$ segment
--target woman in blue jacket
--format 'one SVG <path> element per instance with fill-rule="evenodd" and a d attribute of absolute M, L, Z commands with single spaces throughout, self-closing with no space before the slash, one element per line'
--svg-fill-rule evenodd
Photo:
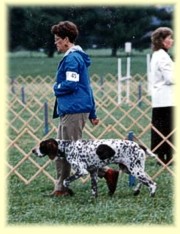
<path fill-rule="evenodd" d="M 51 31 L 54 35 L 55 43 L 58 52 L 64 53 L 64 57 L 59 64 L 56 76 L 56 82 L 53 87 L 56 98 L 53 117 L 55 118 L 60 117 L 60 122 L 57 134 L 57 138 L 67 140 L 77 140 L 82 138 L 82 132 L 88 117 L 92 124 L 93 125 L 97 125 L 99 121 L 97 118 L 95 104 L 92 90 L 90 85 L 90 81 L 88 73 L 88 68 L 90 65 L 90 57 L 84 52 L 80 46 L 75 45 L 75 42 L 78 35 L 78 30 L 76 25 L 69 21 L 63 21 L 58 24 L 53 26 L 52 27 Z M 57 182 L 55 186 L 55 190 L 51 194 L 55 196 L 68 195 L 73 192 L 63 186 L 63 180 L 70 175 L 70 166 L 65 158 L 56 161 L 57 177 Z M 101 176 L 106 179 L 110 194 L 113 194 L 116 188 L 118 176 L 118 171 L 113 170 L 105 167 L 101 172 Z"/>

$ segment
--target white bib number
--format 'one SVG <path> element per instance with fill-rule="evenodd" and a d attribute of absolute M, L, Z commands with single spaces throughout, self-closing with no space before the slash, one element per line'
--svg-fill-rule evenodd
<path fill-rule="evenodd" d="M 66 80 L 69 81 L 79 82 L 79 74 L 75 72 L 71 72 L 70 71 L 66 72 Z"/>

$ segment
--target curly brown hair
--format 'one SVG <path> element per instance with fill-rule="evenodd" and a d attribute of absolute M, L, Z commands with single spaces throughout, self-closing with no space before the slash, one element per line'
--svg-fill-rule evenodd
<path fill-rule="evenodd" d="M 166 37 L 171 35 L 172 36 L 173 36 L 173 32 L 170 28 L 166 27 L 161 27 L 157 28 L 152 34 L 151 37 L 152 47 L 153 51 L 158 51 L 156 50 L 162 49 L 164 48 L 163 41 Z"/>
<path fill-rule="evenodd" d="M 56 35 L 62 38 L 63 40 L 66 37 L 68 37 L 70 42 L 73 43 L 75 42 L 79 34 L 78 28 L 77 27 L 73 22 L 67 21 L 62 21 L 57 24 L 52 26 L 51 28 L 51 32 L 55 35 Z"/>

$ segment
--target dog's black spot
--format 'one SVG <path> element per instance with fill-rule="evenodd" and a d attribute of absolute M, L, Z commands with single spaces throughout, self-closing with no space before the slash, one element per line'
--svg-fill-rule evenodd
<path fill-rule="evenodd" d="M 96 153 L 99 157 L 101 160 L 107 159 L 113 157 L 115 155 L 115 151 L 109 146 L 105 144 L 102 144 L 98 146 L 96 152 Z"/>
<path fill-rule="evenodd" d="M 65 158 L 65 152 L 62 152 L 62 151 L 58 149 L 58 157 L 63 158 Z"/>

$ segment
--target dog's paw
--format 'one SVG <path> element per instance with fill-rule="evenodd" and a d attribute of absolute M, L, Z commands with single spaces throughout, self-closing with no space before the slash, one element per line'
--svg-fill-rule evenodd
<path fill-rule="evenodd" d="M 92 195 L 92 197 L 97 198 L 98 196 L 97 191 L 96 191 L 92 189 L 91 193 Z"/>
<path fill-rule="evenodd" d="M 134 196 L 135 196 L 139 195 L 140 191 L 141 190 L 135 190 L 134 192 Z"/>
<path fill-rule="evenodd" d="M 150 191 L 150 196 L 153 197 L 155 196 L 155 194 L 157 186 L 155 182 L 154 185 L 151 186 Z"/>
<path fill-rule="evenodd" d="M 156 192 L 150 194 L 151 197 L 155 197 L 155 193 Z"/>
<path fill-rule="evenodd" d="M 66 180 L 63 181 L 63 186 L 65 187 L 69 187 L 69 182 Z"/>

